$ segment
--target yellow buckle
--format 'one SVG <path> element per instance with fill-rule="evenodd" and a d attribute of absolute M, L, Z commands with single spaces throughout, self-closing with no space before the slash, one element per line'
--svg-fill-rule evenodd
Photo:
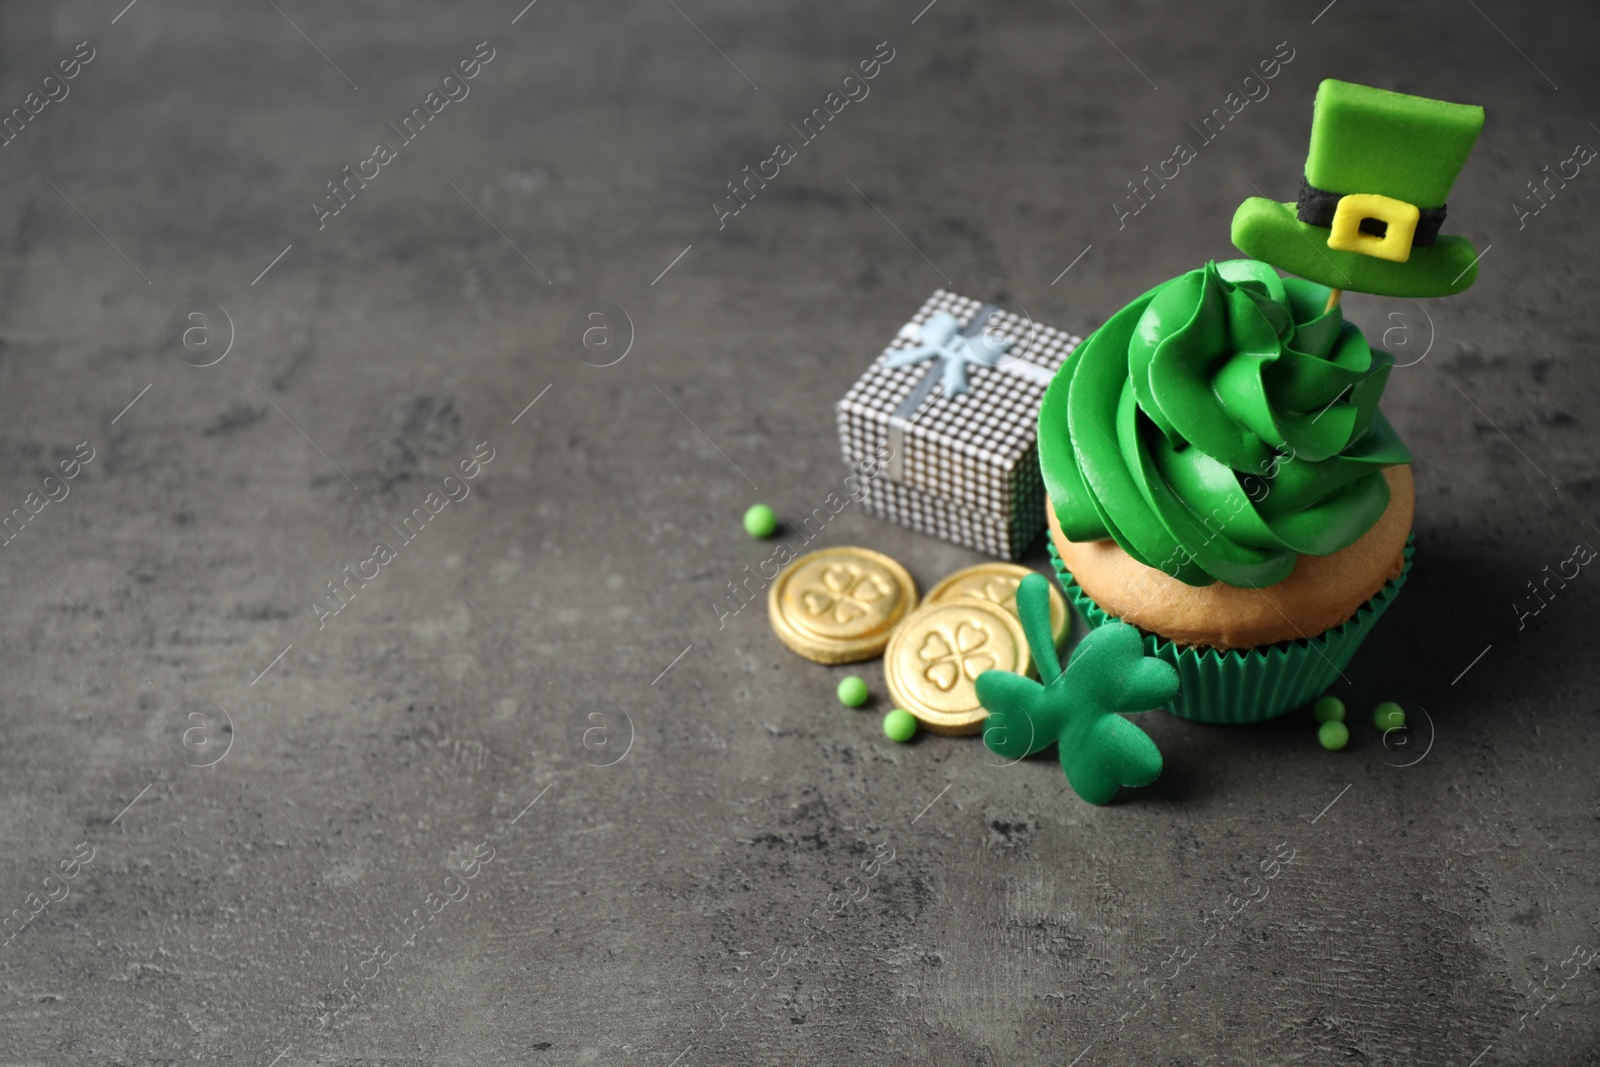
<path fill-rule="evenodd" d="M 1327 242 L 1330 249 L 1353 252 L 1401 263 L 1408 262 L 1414 235 L 1420 216 L 1418 207 L 1410 203 L 1378 194 L 1350 194 L 1342 197 L 1337 203 Z M 1367 217 L 1386 223 L 1386 233 L 1381 237 L 1360 231 L 1360 225 Z"/>

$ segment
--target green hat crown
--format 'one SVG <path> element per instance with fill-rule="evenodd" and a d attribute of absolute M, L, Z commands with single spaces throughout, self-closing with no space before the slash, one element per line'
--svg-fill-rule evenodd
<path fill-rule="evenodd" d="M 1311 139 L 1298 202 L 1283 203 L 1256 196 L 1244 202 L 1233 219 L 1232 238 L 1241 251 L 1286 271 L 1334 288 L 1401 297 L 1441 296 L 1463 291 L 1475 281 L 1478 256 L 1470 243 L 1459 237 L 1438 235 L 1449 193 L 1484 124 L 1484 109 L 1328 79 L 1321 83 L 1315 101 Z"/>

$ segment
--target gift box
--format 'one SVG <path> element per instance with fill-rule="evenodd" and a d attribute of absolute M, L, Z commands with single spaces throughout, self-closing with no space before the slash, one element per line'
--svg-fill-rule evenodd
<path fill-rule="evenodd" d="M 1045 387 L 1081 339 L 998 307 L 941 290 L 936 291 L 839 402 L 836 414 L 844 460 L 852 468 L 872 467 L 878 472 L 864 484 L 863 506 L 875 514 L 927 534 L 1003 558 L 1016 559 L 1043 530 L 1046 506 L 1036 443 L 1036 419 Z"/>

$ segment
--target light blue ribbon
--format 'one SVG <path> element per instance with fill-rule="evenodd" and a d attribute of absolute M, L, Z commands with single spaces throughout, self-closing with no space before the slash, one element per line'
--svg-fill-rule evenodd
<path fill-rule="evenodd" d="M 906 482 L 906 436 L 917 412 L 939 386 L 946 397 L 960 395 L 969 391 L 967 368 L 969 364 L 997 369 L 1026 379 L 1042 387 L 1050 384 L 1055 372 L 1020 357 L 1001 363 L 1001 358 L 1013 344 L 1012 338 L 991 336 L 985 328 L 1000 308 L 993 304 L 984 304 L 974 313 L 964 330 L 954 316 L 944 310 L 934 312 L 918 331 L 918 346 L 891 352 L 883 365 L 891 369 L 935 361 L 889 416 L 888 437 L 890 452 L 887 471 L 890 480 L 897 483 Z"/>
<path fill-rule="evenodd" d="M 984 327 L 995 308 L 988 304 L 972 320 L 967 331 L 963 331 L 959 321 L 947 311 L 935 311 L 920 328 L 919 345 L 892 353 L 884 364 L 888 369 L 915 365 L 931 360 L 939 361 L 943 391 L 945 396 L 959 396 L 969 391 L 967 368 L 969 364 L 993 368 L 999 366 L 1000 357 L 1012 346 L 1012 338 L 992 336 Z"/>

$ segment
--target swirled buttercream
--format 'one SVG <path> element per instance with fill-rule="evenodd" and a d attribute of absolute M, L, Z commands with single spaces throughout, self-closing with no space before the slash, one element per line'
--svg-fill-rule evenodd
<path fill-rule="evenodd" d="M 1191 585 L 1269 586 L 1288 577 L 1299 554 L 1326 555 L 1356 542 L 1387 508 L 1390 494 L 1380 469 L 1412 458 L 1377 406 L 1393 363 L 1388 353 L 1370 348 L 1360 330 L 1327 305 L 1328 287 L 1290 277 L 1257 260 L 1236 260 L 1210 264 L 1164 283 L 1130 303 L 1082 343 L 1048 388 L 1039 415 L 1039 449 L 1044 481 L 1063 532 L 1073 542 L 1111 538 L 1134 558 Z"/>

